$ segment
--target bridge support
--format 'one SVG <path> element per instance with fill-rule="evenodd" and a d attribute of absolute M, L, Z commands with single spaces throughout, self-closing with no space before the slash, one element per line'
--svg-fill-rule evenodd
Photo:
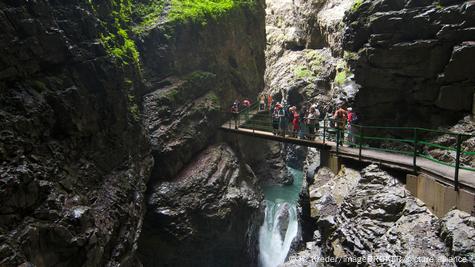
<path fill-rule="evenodd" d="M 438 217 L 442 217 L 454 207 L 470 214 L 475 215 L 475 193 L 462 189 L 460 189 L 457 192 L 453 186 L 443 184 L 437 181 L 433 178 L 425 174 L 421 174 L 417 176 L 413 175 L 407 175 L 406 184 L 406 188 L 416 197 L 425 203 L 428 208 Z"/>
<path fill-rule="evenodd" d="M 320 153 L 320 166 L 323 166 L 328 168 L 332 170 L 332 172 L 337 173 L 339 172 L 341 165 L 341 159 L 336 155 L 332 153 L 331 154 L 329 150 L 321 150 Z"/>

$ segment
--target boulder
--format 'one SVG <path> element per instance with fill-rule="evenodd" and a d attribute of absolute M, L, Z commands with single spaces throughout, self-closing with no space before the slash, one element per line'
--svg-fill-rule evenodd
<path fill-rule="evenodd" d="M 226 145 L 220 144 L 209 147 L 202 152 L 171 181 L 165 181 L 155 185 L 151 190 L 147 200 L 148 208 L 139 244 L 140 259 L 145 266 L 182 266 L 191 265 L 214 266 L 239 266 L 255 264 L 257 257 L 257 235 L 262 218 L 260 207 L 263 196 L 257 185 L 257 179 L 249 167 L 239 161 L 233 151 Z"/>
<path fill-rule="evenodd" d="M 458 210 L 453 210 L 449 212 L 442 218 L 440 228 L 440 236 L 449 248 L 454 257 L 459 257 L 462 266 L 466 266 L 475 265 L 475 217 L 465 212 Z"/>

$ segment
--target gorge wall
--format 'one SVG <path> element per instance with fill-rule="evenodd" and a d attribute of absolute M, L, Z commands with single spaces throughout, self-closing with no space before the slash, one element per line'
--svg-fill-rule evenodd
<path fill-rule="evenodd" d="M 235 98 L 256 99 L 258 93 L 263 87 L 265 34 L 264 27 L 264 3 L 260 1 L 251 1 L 242 3 L 219 15 L 180 22 L 166 21 L 146 29 L 138 35 L 138 48 L 142 55 L 146 93 L 143 99 L 144 123 L 149 133 L 155 164 L 152 172 L 146 201 L 148 208 L 139 244 L 140 259 L 145 266 L 184 266 L 189 265 L 218 266 L 241 266 L 257 264 L 257 231 L 262 219 L 260 207 L 262 195 L 253 171 L 230 146 L 223 144 L 209 146 L 217 141 L 217 128 L 229 118 L 226 114 Z"/>
<path fill-rule="evenodd" d="M 237 96 L 254 98 L 263 85 L 265 35 L 263 2 L 257 1 L 231 1 L 232 5 L 218 6 L 217 10 L 199 10 L 173 6 L 180 3 L 150 0 L 132 1 L 81 1 L 74 3 L 45 1 L 3 1 L 0 5 L 0 41 L 2 52 L 0 56 L 0 160 L 1 164 L 0 197 L 0 266 L 16 266 L 24 263 L 39 266 L 133 266 L 140 265 L 136 252 L 147 202 L 149 206 L 142 237 L 149 235 L 158 239 L 142 239 L 140 244 L 158 244 L 174 261 L 166 260 L 152 248 L 140 247 L 141 255 L 147 255 L 147 249 L 160 257 L 161 262 L 179 264 L 171 257 L 185 251 L 190 252 L 188 260 L 218 265 L 222 263 L 203 245 L 194 247 L 165 246 L 173 235 L 177 241 L 193 240 L 194 244 L 205 244 L 212 237 L 223 236 L 214 240 L 214 248 L 229 256 L 222 259 L 244 263 L 256 258 L 255 244 L 261 195 L 252 172 L 229 147 L 223 144 L 209 147 L 213 142 L 217 128 L 227 117 L 221 113 Z M 197 186 L 193 180 L 188 184 L 181 179 L 186 169 L 201 169 L 195 178 L 203 183 L 203 195 L 191 195 Z M 199 205 L 176 206 L 169 203 L 172 190 L 175 197 L 190 194 L 190 201 Z M 173 214 L 180 214 L 181 226 L 171 230 Z M 149 232 L 155 222 L 164 228 L 159 234 Z M 241 222 L 233 228 L 223 228 L 231 221 Z M 184 238 L 181 225 L 192 232 Z M 204 200 L 214 205 L 217 200 L 221 205 L 205 207 Z M 161 211 L 171 204 L 167 218 Z M 215 218 L 213 225 L 205 225 L 210 216 Z M 168 194 L 161 195 L 164 187 L 171 188 Z M 206 174 L 210 165 L 216 166 L 210 173 Z M 205 217 L 196 219 L 197 212 Z M 144 193 L 148 182 L 147 198 Z"/>
<path fill-rule="evenodd" d="M 372 125 L 385 125 L 392 124 L 413 126 L 436 127 L 453 123 L 471 112 L 475 87 L 475 74 L 470 66 L 475 56 L 475 1 L 391 1 L 379 0 L 377 1 L 359 1 L 346 18 L 345 22 L 348 26 L 344 38 L 344 49 L 356 53 L 351 65 L 355 73 L 355 81 L 362 86 L 356 97 L 355 104 L 365 124 Z"/>
<path fill-rule="evenodd" d="M 144 211 L 144 192 L 152 162 L 146 136 L 137 116 L 135 96 L 141 92 L 142 86 L 136 66 L 128 53 L 124 54 L 122 60 L 131 61 L 128 65 L 109 55 L 107 49 L 97 40 L 116 31 L 111 14 L 122 10 L 110 0 L 95 8 L 86 1 L 1 1 L 0 6 L 0 48 L 0 192 L 0 266 L 34 265 L 39 266 L 131 266 L 136 264 L 134 254 Z"/>
<path fill-rule="evenodd" d="M 475 242 L 474 216 L 458 210 L 452 210 L 443 218 L 439 219 L 419 200 L 411 195 L 398 180 L 373 164 L 360 171 L 344 168 L 336 175 L 326 168 L 320 168 L 314 176 L 307 178 L 309 182 L 308 191 L 310 211 L 310 223 L 314 228 L 313 237 L 306 244 L 305 248 L 291 256 L 284 266 L 305 266 L 310 264 L 314 266 L 391 266 L 401 264 L 408 266 L 472 266 L 475 262 L 473 250 Z"/>

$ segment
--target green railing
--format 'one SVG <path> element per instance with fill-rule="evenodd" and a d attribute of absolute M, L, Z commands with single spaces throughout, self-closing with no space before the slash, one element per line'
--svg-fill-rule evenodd
<path fill-rule="evenodd" d="M 475 156 L 475 151 L 468 151 L 462 147 L 462 143 L 475 135 L 451 132 L 431 129 L 412 127 L 395 127 L 367 126 L 356 124 L 350 126 L 338 127 L 333 119 L 325 119 L 320 121 L 318 129 L 311 137 L 305 124 L 300 125 L 304 127 L 303 134 L 303 138 L 314 140 L 318 138 L 324 143 L 328 141 L 334 141 L 336 144 L 336 153 L 340 153 L 340 146 L 344 144 L 358 149 L 358 154 L 359 160 L 362 160 L 362 150 L 366 149 L 371 150 L 389 152 L 413 157 L 413 168 L 415 173 L 417 173 L 417 158 L 421 157 L 436 163 L 454 168 L 454 182 L 455 190 L 459 190 L 459 169 L 475 172 L 475 168 L 471 166 L 461 164 L 461 156 Z M 272 125 L 272 118 L 269 110 L 258 112 L 258 102 L 234 114 L 234 126 L 237 128 L 243 128 L 258 131 L 275 132 Z M 285 117 L 279 124 L 279 129 L 275 134 L 282 136 L 284 138 L 294 138 L 299 137 L 297 133 L 290 132 L 286 125 L 290 124 Z M 449 154 L 453 154 L 454 162 L 449 162 L 443 161 L 434 157 L 428 152 L 430 148 L 434 148 L 444 152 L 448 151 Z M 445 145 L 434 143 L 428 140 L 432 140 L 441 135 L 447 135 L 454 140 L 453 145 Z M 231 129 L 233 123 L 231 119 L 229 126 Z"/>

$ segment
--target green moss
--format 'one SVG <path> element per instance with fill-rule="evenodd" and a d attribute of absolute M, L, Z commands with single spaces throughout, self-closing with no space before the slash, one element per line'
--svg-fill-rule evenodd
<path fill-rule="evenodd" d="M 334 81 L 334 83 L 338 85 L 342 85 L 345 82 L 348 75 L 347 70 L 345 69 L 341 71 L 336 74 Z"/>
<path fill-rule="evenodd" d="M 348 77 L 351 75 L 351 72 L 345 60 L 341 60 L 337 63 L 336 70 L 337 68 L 337 73 L 334 80 L 334 84 L 339 85 L 343 85 Z"/>
<path fill-rule="evenodd" d="M 355 0 L 351 8 L 351 12 L 355 12 L 360 8 L 363 3 L 363 0 Z"/>
<path fill-rule="evenodd" d="M 158 22 L 160 18 L 163 14 L 164 4 L 164 0 L 152 0 L 146 4 L 141 2 L 136 4 L 134 8 L 133 16 L 139 18 L 138 24 L 132 29 L 136 33 L 140 33 L 149 27 L 150 27 Z"/>
<path fill-rule="evenodd" d="M 106 31 L 100 34 L 100 40 L 106 51 L 109 55 L 123 64 L 127 65 L 128 63 L 133 62 L 138 67 L 140 67 L 139 54 L 135 43 L 129 35 L 130 29 L 132 12 L 134 8 L 133 0 L 110 0 L 110 4 L 111 8 L 110 17 L 102 18 L 101 25 Z M 106 3 L 98 1 L 87 0 L 87 4 L 95 14 L 101 6 L 104 7 Z"/>
<path fill-rule="evenodd" d="M 435 7 L 440 10 L 443 9 L 444 9 L 444 7 L 441 2 L 435 2 Z"/>
<path fill-rule="evenodd" d="M 309 78 L 313 76 L 313 72 L 310 70 L 305 66 L 296 66 L 298 67 L 294 68 L 294 76 L 299 79 L 305 79 Z"/>
<path fill-rule="evenodd" d="M 254 4 L 255 2 L 252 0 L 171 0 L 171 8 L 168 14 L 169 21 L 184 21 L 189 20 L 206 24 L 207 17 L 216 18 L 221 16 L 230 10 L 236 7 L 244 5 Z"/>
<path fill-rule="evenodd" d="M 313 74 L 317 74 L 322 72 L 325 62 L 325 57 L 316 50 L 310 50 L 305 55 L 309 65 L 309 67 Z"/>

